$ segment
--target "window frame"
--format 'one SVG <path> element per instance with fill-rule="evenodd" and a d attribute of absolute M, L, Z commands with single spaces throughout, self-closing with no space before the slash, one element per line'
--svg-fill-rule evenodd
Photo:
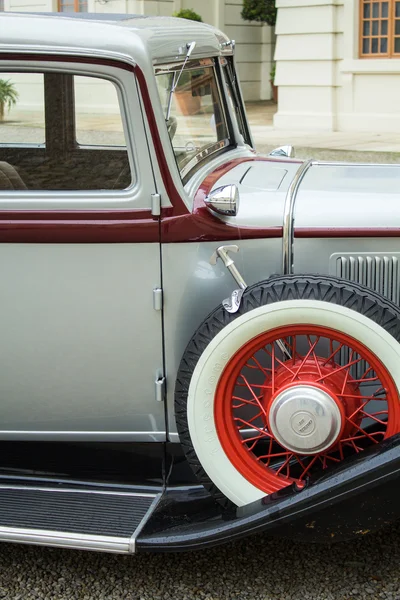
<path fill-rule="evenodd" d="M 399 0 L 359 0 L 359 59 L 400 59 L 400 51 L 395 52 L 395 40 L 400 38 L 400 33 L 397 35 L 395 29 L 396 25 L 396 21 L 400 23 L 400 15 L 396 17 L 396 4 Z M 380 4 L 379 17 L 373 17 L 372 14 L 366 18 L 364 16 L 364 6 L 368 3 L 371 9 L 374 3 Z M 375 53 L 371 52 L 372 40 L 376 39 L 379 45 L 381 40 L 387 38 L 387 52 L 380 51 Z M 388 26 L 387 34 L 382 35 L 380 23 L 387 20 Z M 388 5 L 388 17 L 382 17 L 382 5 L 385 1 Z M 369 40 L 370 46 L 368 53 L 363 51 L 363 46 L 364 40 Z M 372 35 L 372 24 L 378 22 L 378 35 Z M 370 31 L 368 35 L 364 35 L 364 23 L 370 23 Z"/>
<path fill-rule="evenodd" d="M 82 0 L 71 0 L 67 6 L 73 5 L 74 9 L 73 11 L 67 11 L 63 10 L 63 7 L 62 0 L 57 0 L 57 8 L 58 12 L 65 13 L 70 12 L 74 12 L 78 13 L 83 12 L 88 12 L 88 0 L 84 0 L 82 3 Z M 81 4 L 85 4 L 85 6 L 86 10 L 82 11 L 79 10 L 79 5 Z"/>
<path fill-rule="evenodd" d="M 132 183 L 128 188 L 119 190 L 35 190 L 12 191 L 12 199 L 9 191 L 0 191 L 0 212 L 4 210 L 58 210 L 125 209 L 146 209 L 151 206 L 151 193 L 154 193 L 154 178 L 143 177 L 143 172 L 150 172 L 151 167 L 150 158 L 147 154 L 138 151 L 138 147 L 147 147 L 147 139 L 144 127 L 138 131 L 138 123 L 132 123 L 132 114 L 140 114 L 140 100 L 137 93 L 137 82 L 132 72 L 116 66 L 104 67 L 99 61 L 99 65 L 81 63 L 78 56 L 76 61 L 63 62 L 62 56 L 50 66 L 48 62 L 26 61 L 22 55 L 18 61 L 4 61 L 1 66 L 1 72 L 37 73 L 50 72 L 93 77 L 107 80 L 114 84 L 117 91 L 132 178 Z"/>

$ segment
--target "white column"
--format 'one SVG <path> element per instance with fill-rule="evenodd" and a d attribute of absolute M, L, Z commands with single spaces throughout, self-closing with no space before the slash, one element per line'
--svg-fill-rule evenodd
<path fill-rule="evenodd" d="M 276 68 L 276 77 L 275 82 L 279 89 L 278 111 L 274 119 L 274 126 L 279 129 L 316 130 L 335 130 L 337 117 L 337 70 L 338 62 L 341 58 L 343 31 L 343 0 L 277 0 L 278 14 L 276 28 L 277 39 L 275 52 Z"/>
<path fill-rule="evenodd" d="M 260 96 L 260 100 L 268 100 L 272 98 L 272 93 L 270 79 L 270 74 L 273 62 L 275 49 L 276 39 L 274 28 L 265 24 L 262 29 L 261 65 Z"/>

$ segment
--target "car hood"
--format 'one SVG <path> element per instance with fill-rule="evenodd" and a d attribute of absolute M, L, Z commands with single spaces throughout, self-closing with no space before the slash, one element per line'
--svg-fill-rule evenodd
<path fill-rule="evenodd" d="M 241 226 L 254 227 L 271 227 L 282 226 L 284 203 L 288 188 L 299 166 L 299 162 L 284 162 L 261 159 L 255 159 L 240 163 L 232 168 L 218 179 L 213 186 L 214 189 L 224 185 L 235 184 L 239 191 L 239 210 L 236 217 L 223 219 L 227 222 Z"/>
<path fill-rule="evenodd" d="M 339 163 L 319 163 L 315 162 L 309 169 L 302 180 L 296 195 L 294 210 L 295 227 L 329 227 L 333 228 L 358 227 L 400 227 L 400 165 L 355 164 Z M 239 209 L 236 217 L 223 218 L 227 223 L 250 227 L 271 227 L 282 226 L 285 200 L 288 189 L 300 165 L 299 161 L 290 160 L 280 161 L 258 158 L 238 164 L 222 175 L 216 182 L 212 189 L 229 184 L 236 184 L 240 194 Z"/>

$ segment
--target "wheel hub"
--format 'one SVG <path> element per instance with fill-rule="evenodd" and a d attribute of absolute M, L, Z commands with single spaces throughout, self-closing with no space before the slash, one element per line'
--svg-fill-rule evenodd
<path fill-rule="evenodd" d="M 269 412 L 269 424 L 271 431 L 279 443 L 287 449 L 300 454 L 316 454 L 326 450 L 332 446 L 340 436 L 343 421 L 341 411 L 338 403 L 330 393 L 313 385 L 293 385 L 280 392 L 273 400 Z"/>

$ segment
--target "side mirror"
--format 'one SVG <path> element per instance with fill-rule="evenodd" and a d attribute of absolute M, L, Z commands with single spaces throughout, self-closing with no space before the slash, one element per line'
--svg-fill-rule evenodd
<path fill-rule="evenodd" d="M 292 158 L 295 156 L 295 151 L 293 146 L 289 145 L 287 145 L 280 147 L 276 148 L 269 153 L 269 156 L 278 156 L 276 157 L 282 156 Z"/>
<path fill-rule="evenodd" d="M 232 184 L 230 185 L 226 185 L 215 189 L 206 197 L 204 201 L 208 209 L 215 213 L 227 216 L 236 216 L 239 209 L 239 191 L 236 185 Z"/>

